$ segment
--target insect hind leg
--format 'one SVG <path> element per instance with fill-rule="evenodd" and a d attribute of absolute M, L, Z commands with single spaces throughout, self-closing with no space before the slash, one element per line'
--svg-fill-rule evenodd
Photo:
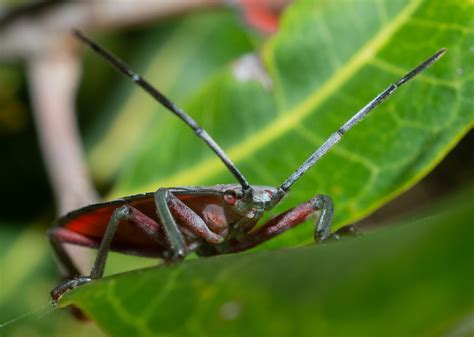
<path fill-rule="evenodd" d="M 80 276 L 80 272 L 75 263 L 72 257 L 65 248 L 64 244 L 68 243 L 82 246 L 94 248 L 98 246 L 97 242 L 85 236 L 62 227 L 56 227 L 50 230 L 49 230 L 47 234 L 54 251 L 61 265 L 61 272 L 66 281 L 63 282 L 51 291 L 50 293 L 53 305 L 56 305 L 63 294 L 72 289 L 91 280 L 90 277 Z M 85 319 L 85 316 L 78 310 L 74 309 L 73 312 L 76 317 L 80 319 Z"/>
<path fill-rule="evenodd" d="M 69 273 L 68 277 L 74 277 L 62 283 L 50 292 L 53 304 L 57 303 L 63 294 L 75 288 L 80 285 L 90 282 L 91 280 L 101 278 L 103 275 L 109 250 L 114 236 L 120 223 L 124 220 L 128 220 L 139 228 L 147 235 L 159 242 L 163 241 L 158 223 L 141 212 L 137 209 L 128 205 L 123 205 L 115 210 L 110 219 L 100 244 L 92 239 L 64 228 L 59 227 L 52 230 L 50 235 L 50 239 L 58 257 Z M 89 276 L 79 276 L 79 271 L 75 266 L 70 255 L 65 250 L 61 243 L 71 243 L 94 248 L 98 246 L 99 248 L 97 255 Z"/>
<path fill-rule="evenodd" d="M 58 227 L 50 229 L 47 233 L 48 237 L 55 254 L 61 266 L 61 272 L 65 278 L 72 278 L 80 275 L 80 271 L 70 253 L 65 249 L 64 244 L 72 244 L 87 247 L 94 248 L 98 247 L 98 243 L 95 241 L 81 234 L 72 231 L 66 228 Z"/>

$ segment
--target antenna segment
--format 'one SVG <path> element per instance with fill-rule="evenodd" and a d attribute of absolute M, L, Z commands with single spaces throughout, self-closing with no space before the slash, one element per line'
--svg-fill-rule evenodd
<path fill-rule="evenodd" d="M 331 135 L 306 161 L 281 185 L 280 189 L 285 192 L 289 190 L 292 185 L 310 168 L 335 145 L 340 141 L 345 133 L 367 116 L 367 114 L 391 95 L 401 86 L 431 65 L 444 55 L 447 49 L 443 48 L 401 78 L 396 82 L 392 84 L 377 96 L 348 120 L 342 127 Z"/>
<path fill-rule="evenodd" d="M 251 191 L 251 187 L 246 179 L 231 160 L 222 149 L 206 131 L 196 123 L 197 122 L 154 87 L 146 80 L 134 72 L 122 61 L 113 55 L 107 50 L 88 38 L 84 34 L 77 30 L 73 30 L 76 37 L 77 37 L 121 72 L 130 78 L 141 87 L 162 105 L 177 116 L 193 130 L 197 136 L 203 140 L 209 147 L 220 159 L 238 181 L 242 187 L 244 195 L 250 195 Z"/>

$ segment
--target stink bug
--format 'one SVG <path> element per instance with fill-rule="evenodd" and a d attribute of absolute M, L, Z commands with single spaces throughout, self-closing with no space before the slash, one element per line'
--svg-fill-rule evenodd
<path fill-rule="evenodd" d="M 333 203 L 329 196 L 319 195 L 271 219 L 261 226 L 254 229 L 264 213 L 274 208 L 288 192 L 293 184 L 329 150 L 338 143 L 346 132 L 359 122 L 374 108 L 386 99 L 402 85 L 435 62 L 445 53 L 445 48 L 439 51 L 380 93 L 329 137 L 321 146 L 278 187 L 250 185 L 247 180 L 216 142 L 187 114 L 144 79 L 135 73 L 125 64 L 106 50 L 76 30 L 75 35 L 82 41 L 137 84 L 191 128 L 219 158 L 239 183 L 204 187 L 188 187 L 160 188 L 154 192 L 130 196 L 109 202 L 91 205 L 69 213 L 59 219 L 56 227 L 50 230 L 48 235 L 57 257 L 67 272 L 67 280 L 51 291 L 53 304 L 66 292 L 80 285 L 102 277 L 109 250 L 130 254 L 158 257 L 166 261 L 175 261 L 183 259 L 192 251 L 201 256 L 231 253 L 247 250 L 301 223 L 314 213 L 320 213 L 315 225 L 314 239 L 318 242 L 356 231 L 354 226 L 346 226 L 331 234 L 331 226 L 333 215 Z M 99 249 L 89 276 L 81 276 L 72 258 L 62 246 L 66 243 Z"/>

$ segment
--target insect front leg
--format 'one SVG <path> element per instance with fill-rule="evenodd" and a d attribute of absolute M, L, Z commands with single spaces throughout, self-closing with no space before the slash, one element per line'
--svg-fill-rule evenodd
<path fill-rule="evenodd" d="M 315 227 L 314 234 L 314 238 L 316 242 L 324 241 L 326 239 L 330 236 L 332 223 L 333 219 L 334 209 L 333 203 L 331 197 L 324 195 L 319 195 L 311 199 L 312 206 L 314 211 L 321 211 L 320 215 Z"/>
<path fill-rule="evenodd" d="M 340 228 L 335 232 L 331 233 L 331 229 L 333 217 L 334 209 L 333 203 L 331 197 L 324 195 L 319 195 L 312 199 L 314 206 L 315 211 L 321 211 L 320 215 L 314 231 L 314 238 L 316 242 L 320 242 L 329 239 L 339 239 L 344 236 L 349 236 L 356 235 L 360 234 L 360 233 L 355 225 L 347 225 Z"/>
<path fill-rule="evenodd" d="M 214 251 L 202 251 L 202 255 L 211 255 L 223 253 L 230 253 L 242 251 L 252 248 L 296 226 L 305 221 L 308 217 L 316 212 L 321 212 L 315 226 L 314 237 L 316 242 L 321 242 L 331 238 L 339 238 L 343 232 L 352 232 L 355 227 L 351 225 L 342 228 L 334 233 L 331 233 L 331 228 L 334 210 L 332 201 L 329 196 L 322 195 L 318 195 L 308 201 L 271 219 L 261 227 L 256 230 L 249 233 L 240 240 L 234 240 L 216 246 Z"/>

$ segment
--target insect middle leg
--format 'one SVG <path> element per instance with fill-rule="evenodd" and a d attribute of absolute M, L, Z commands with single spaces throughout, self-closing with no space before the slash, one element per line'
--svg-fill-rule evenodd
<path fill-rule="evenodd" d="M 202 218 L 173 194 L 173 189 L 160 188 L 155 193 L 155 203 L 157 211 L 163 225 L 166 236 L 168 240 L 169 248 L 168 256 L 164 257 L 169 261 L 173 261 L 183 259 L 189 253 L 188 248 L 181 232 L 178 226 L 176 219 L 180 219 L 180 224 L 188 229 L 197 236 L 212 244 L 217 244 L 223 241 L 224 237 L 211 231 Z"/>

